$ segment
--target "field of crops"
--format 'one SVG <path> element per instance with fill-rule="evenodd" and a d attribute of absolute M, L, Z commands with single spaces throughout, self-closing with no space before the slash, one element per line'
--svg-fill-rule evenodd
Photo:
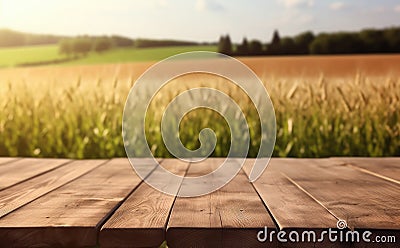
<path fill-rule="evenodd" d="M 255 58 L 243 58 L 242 61 L 252 68 L 264 82 L 274 103 L 277 120 L 277 141 L 273 156 L 310 157 L 341 156 L 375 156 L 400 155 L 400 56 L 388 56 L 363 56 Z M 121 121 L 123 108 L 129 91 L 135 80 L 151 63 L 140 63 L 101 65 L 0 69 L 0 156 L 30 156 L 47 157 L 102 158 L 120 156 L 125 156 L 121 134 Z M 159 119 L 162 107 L 183 90 L 197 86 L 212 86 L 225 92 L 237 101 L 246 115 L 252 136 L 250 156 L 255 156 L 259 142 L 258 120 L 252 107 L 245 95 L 236 87 L 221 79 L 204 75 L 197 75 L 193 77 L 184 76 L 174 81 L 154 99 L 150 123 L 146 130 L 150 145 L 155 156 L 168 156 L 159 133 Z M 220 116 L 208 110 L 193 111 L 185 117 L 181 125 L 181 137 L 183 144 L 192 149 L 198 146 L 198 131 L 207 126 L 215 130 L 219 140 L 213 156 L 225 156 L 229 148 L 229 134 L 226 124 Z"/>

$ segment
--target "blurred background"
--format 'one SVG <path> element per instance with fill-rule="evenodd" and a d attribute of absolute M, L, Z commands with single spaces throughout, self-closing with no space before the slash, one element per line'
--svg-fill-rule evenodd
<path fill-rule="evenodd" d="M 0 0 L 0 156 L 66 157 L 71 158 L 105 158 L 125 156 L 121 131 L 123 108 L 130 89 L 141 74 L 155 62 L 179 53 L 191 51 L 217 51 L 237 58 L 255 71 L 265 85 L 274 104 L 277 120 L 277 140 L 273 156 L 283 157 L 380 156 L 400 156 L 400 150 L 400 42 L 400 3 L 392 0 L 377 1 L 295 0 L 250 1 L 197 0 L 193 1 L 175 0 L 60 1 L 56 0 Z M 170 157 L 160 134 L 160 120 L 163 109 L 175 96 L 192 87 L 212 87 L 223 91 L 234 99 L 243 110 L 250 128 L 251 140 L 250 157 L 256 156 L 260 140 L 259 120 L 253 104 L 240 88 L 223 78 L 206 75 L 193 75 L 175 79 L 153 99 L 147 120 L 146 133 L 149 145 L 156 157 Z M 182 121 L 180 137 L 184 145 L 191 149 L 199 148 L 198 133 L 202 128 L 211 127 L 216 133 L 218 140 L 213 156 L 226 156 L 230 146 L 230 131 L 223 118 L 213 111 L 201 109 L 189 113 Z"/>

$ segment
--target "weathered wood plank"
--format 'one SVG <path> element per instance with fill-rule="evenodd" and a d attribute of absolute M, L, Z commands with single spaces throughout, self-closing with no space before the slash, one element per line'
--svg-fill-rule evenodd
<path fill-rule="evenodd" d="M 257 240 L 257 233 L 266 226 L 271 229 L 275 229 L 275 225 L 269 215 L 261 200 L 247 179 L 243 171 L 240 171 L 238 175 L 229 183 L 217 191 L 203 196 L 188 198 L 177 198 L 173 207 L 167 230 L 167 244 L 171 247 L 249 247 L 266 246 Z M 223 160 L 221 159 L 208 159 L 202 162 L 190 165 L 187 176 L 200 176 L 209 173 L 218 167 Z M 196 187 L 204 187 L 208 188 L 213 181 L 202 183 Z M 180 190 L 185 190 L 185 182 L 184 180 Z M 218 180 L 217 177 L 212 180 Z"/>
<path fill-rule="evenodd" d="M 29 158 L 26 158 L 5 164 L 0 166 L 0 190 L 1 190 L 31 178 L 51 170 L 63 165 L 70 161 L 66 159 L 43 159 Z"/>
<path fill-rule="evenodd" d="M 400 184 L 400 158 L 395 158 L 391 157 L 385 158 L 370 158 L 345 157 L 341 158 L 330 158 L 334 161 L 345 164 L 349 166 L 353 166 L 361 171 L 381 178 L 390 181 L 394 183 Z"/>
<path fill-rule="evenodd" d="M 105 162 L 105 160 L 84 160 L 82 161 L 76 161 L 60 167 L 23 182 L 0 192 L 0 218 L 24 205 L 69 182 L 81 176 Z"/>
<path fill-rule="evenodd" d="M 315 200 L 300 189 L 281 173 L 280 168 L 285 161 L 280 159 L 275 158 L 270 160 L 270 162 L 267 168 L 259 179 L 254 182 L 254 186 L 273 216 L 275 220 L 281 229 L 289 228 L 293 229 L 298 228 L 309 228 L 313 229 L 322 228 L 336 228 L 337 218 Z M 254 159 L 248 159 L 243 168 L 248 176 L 253 163 Z"/>
<path fill-rule="evenodd" d="M 171 208 L 176 197 L 158 191 L 145 183 L 142 183 L 126 200 L 103 226 L 99 235 L 99 242 L 101 247 L 159 247 L 165 239 L 165 229 Z M 184 176 L 190 164 L 176 159 L 164 159 L 161 164 L 163 167 L 172 173 L 180 176 Z M 157 169 L 151 174 L 149 179 L 163 182 L 167 179 Z M 177 193 L 181 184 L 172 182 L 166 182 L 175 185 L 172 185 Z"/>
<path fill-rule="evenodd" d="M 19 246 L 66 247 L 80 247 L 95 246 L 97 242 L 97 235 L 101 224 L 141 181 L 139 177 L 134 173 L 127 159 L 113 159 L 74 181 L 59 188 L 7 215 L 0 219 L 0 247 Z"/>
<path fill-rule="evenodd" d="M 127 159 L 117 159 L 103 165 L 89 161 L 78 161 L 65 164 L 67 160 L 62 163 L 57 160 L 25 159 L 10 161 L 0 166 L 9 168 L 3 172 L 13 177 L 11 168 L 16 169 L 15 176 L 21 170 L 25 176 L 12 179 L 0 192 L 0 229 L 0 247 L 42 246 L 55 247 L 83 247 L 96 245 L 101 225 L 108 219 L 100 233 L 99 240 L 102 247 L 121 247 L 156 246 L 164 239 L 165 226 L 172 204 L 173 208 L 168 224 L 166 238 L 170 247 L 266 247 L 278 245 L 288 247 L 308 247 L 315 244 L 288 243 L 284 244 L 260 243 L 256 240 L 257 234 L 265 225 L 271 231 L 275 226 L 264 205 L 268 207 L 278 226 L 284 230 L 313 230 L 318 231 L 336 225 L 337 218 L 346 220 L 352 229 L 373 231 L 373 235 L 398 235 L 400 228 L 400 186 L 386 177 L 395 180 L 398 174 L 397 159 L 336 158 L 332 159 L 273 159 L 264 174 L 251 186 L 244 172 L 218 191 L 204 196 L 191 198 L 177 198 L 173 205 L 175 197 L 162 194 L 141 181 L 133 172 Z M 206 174 L 213 170 L 221 163 L 222 159 L 211 159 L 190 165 L 187 176 L 197 176 Z M 181 175 L 189 165 L 175 166 L 176 160 L 166 160 L 161 164 L 176 174 Z M 220 179 L 215 178 L 197 186 L 206 188 Z M 354 247 L 373 247 L 374 244 L 356 243 Z M 375 244 L 375 247 L 398 247 L 394 244 Z M 339 244 L 322 243 L 314 246 L 333 247 Z M 249 172 L 250 159 L 244 168 L 245 173 Z M 0 174 L 0 184 L 9 179 Z M 155 169 L 151 176 L 160 176 Z M 30 164 L 35 169 L 34 173 L 29 171 Z M 180 190 L 185 189 L 184 181 Z M 18 163 L 25 160 L 29 162 Z M 349 245 L 344 243 L 339 246 Z"/>
<path fill-rule="evenodd" d="M 378 235 L 394 235 L 398 236 L 399 230 L 399 222 L 400 210 L 397 202 L 400 196 L 400 189 L 397 185 L 370 174 L 362 172 L 352 167 L 344 165 L 342 161 L 336 161 L 333 159 L 281 159 L 287 161 L 280 166 L 280 170 L 295 184 L 309 194 L 329 210 L 333 214 L 346 221 L 350 228 L 358 230 L 361 236 L 362 232 L 367 230 L 372 232 L 371 241 Z M 350 247 L 397 247 L 396 243 L 366 243 L 361 240 L 361 242 L 352 243 Z"/>
<path fill-rule="evenodd" d="M 11 157 L 0 157 L 0 165 L 1 165 L 15 161 L 21 158 Z"/>
<path fill-rule="evenodd" d="M 400 229 L 400 207 L 399 203 L 400 195 L 400 186 L 379 178 L 362 172 L 328 159 L 283 159 L 279 169 L 281 171 L 320 202 L 336 216 L 347 221 L 350 228 L 369 229 Z"/>
<path fill-rule="evenodd" d="M 322 232 L 330 228 L 336 228 L 337 218 L 309 195 L 301 190 L 286 177 L 280 170 L 281 165 L 285 161 L 278 158 L 272 158 L 267 168 L 257 181 L 253 182 L 255 188 L 269 210 L 275 221 L 279 225 L 279 229 L 288 233 L 294 231 L 301 234 L 304 231 L 313 231 L 316 235 L 316 241 Z M 313 242 L 311 238 L 309 242 L 295 242 L 280 243 L 286 247 L 343 247 L 345 244 L 335 243 L 330 243 L 328 239 L 321 243 Z M 247 159 L 243 168 L 247 175 L 249 175 L 255 159 Z M 277 239 L 276 235 L 272 238 Z"/>

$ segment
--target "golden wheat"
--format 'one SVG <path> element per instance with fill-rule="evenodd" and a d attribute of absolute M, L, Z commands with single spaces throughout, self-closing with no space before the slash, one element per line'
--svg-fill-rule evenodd
<path fill-rule="evenodd" d="M 68 157 L 73 158 L 102 158 L 120 156 L 125 156 L 121 134 L 121 123 L 123 107 L 130 88 L 143 68 L 133 71 L 127 70 L 122 66 L 112 70 L 107 67 L 98 66 L 98 73 L 91 69 L 89 74 L 83 69 L 55 68 L 51 76 L 51 69 L 15 69 L 14 74 L 8 72 L 0 76 L 0 156 Z M 317 157 L 346 155 L 351 156 L 357 155 L 368 156 L 400 155 L 400 78 L 393 74 L 370 75 L 365 71 L 346 76 L 326 76 L 320 73 L 316 76 L 297 77 L 268 74 L 259 72 L 275 106 L 277 121 L 277 139 L 274 156 Z M 163 145 L 159 127 L 161 115 L 168 103 L 181 92 L 192 87 L 212 87 L 221 90 L 237 101 L 245 114 L 250 127 L 251 145 L 249 156 L 256 156 L 259 143 L 259 120 L 250 99 L 236 86 L 232 85 L 223 78 L 203 74 L 201 75 L 187 75 L 174 80 L 157 94 L 153 100 L 148 117 L 147 135 L 150 146 L 156 157 L 171 156 Z M 218 141 L 214 156 L 225 156 L 229 150 L 230 138 L 228 127 L 221 117 L 213 111 L 200 110 L 189 114 L 182 120 L 180 137 L 187 148 L 195 149 L 199 145 L 198 132 L 207 125 L 216 131 Z"/>

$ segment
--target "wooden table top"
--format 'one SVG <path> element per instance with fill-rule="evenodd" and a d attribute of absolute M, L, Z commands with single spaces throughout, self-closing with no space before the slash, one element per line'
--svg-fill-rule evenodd
<path fill-rule="evenodd" d="M 206 195 L 188 198 L 171 196 L 160 192 L 145 183 L 137 176 L 126 158 L 119 158 L 108 160 L 84 160 L 17 158 L 0 158 L 0 247 L 157 247 L 166 242 L 169 247 L 400 247 L 400 158 L 343 158 L 305 159 L 273 158 L 263 175 L 254 183 L 250 183 L 247 177 L 253 160 L 249 158 L 236 177 L 221 189 Z M 299 232 L 313 231 L 319 236 L 330 227 L 338 231 L 371 231 L 370 242 L 332 242 L 328 240 L 313 242 L 280 242 L 276 237 L 261 243 L 256 237 L 268 231 Z M 211 158 L 199 163 L 191 163 L 170 159 L 160 159 L 162 166 L 175 174 L 183 176 L 199 176 L 214 170 L 223 160 L 219 158 Z M 337 229 L 338 220 L 346 221 L 348 228 Z M 376 238 L 383 237 L 391 242 L 378 244 Z M 186 186 L 181 184 L 179 190 Z"/>

